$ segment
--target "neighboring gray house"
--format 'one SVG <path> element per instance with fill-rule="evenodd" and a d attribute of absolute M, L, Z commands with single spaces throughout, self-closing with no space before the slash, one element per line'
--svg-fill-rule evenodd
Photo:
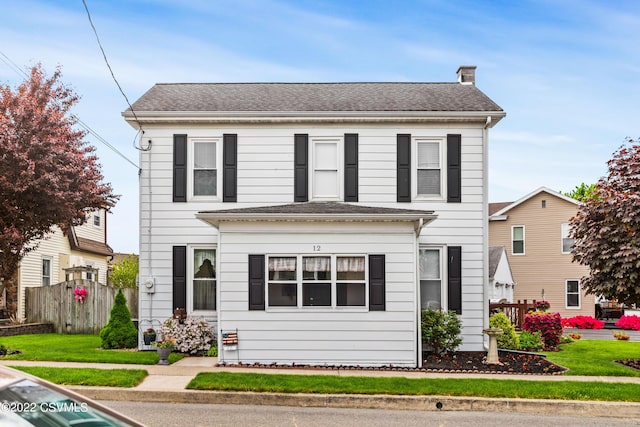
<path fill-rule="evenodd" d="M 515 282 L 513 278 L 507 255 L 504 246 L 491 246 L 489 250 L 489 300 L 492 302 L 506 301 L 504 302 L 513 302 L 513 297 Z"/>
<path fill-rule="evenodd" d="M 456 83 L 282 83 L 156 84 L 133 105 L 123 116 L 135 128 L 143 127 L 140 187 L 140 281 L 149 292 L 140 292 L 140 324 L 164 321 L 177 307 L 215 323 L 218 336 L 237 335 L 237 344 L 220 346 L 219 361 L 225 363 L 364 365 L 421 366 L 420 310 L 428 305 L 458 311 L 463 323 L 463 350 L 483 350 L 483 328 L 487 326 L 487 164 L 488 132 L 506 113 L 475 86 L 474 67 L 460 67 Z"/>

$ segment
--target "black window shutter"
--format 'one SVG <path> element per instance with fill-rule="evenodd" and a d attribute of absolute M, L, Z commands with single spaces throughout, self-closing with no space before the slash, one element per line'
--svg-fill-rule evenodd
<path fill-rule="evenodd" d="M 173 147 L 173 202 L 187 202 L 187 134 L 176 134 L 172 137 L 174 138 Z"/>
<path fill-rule="evenodd" d="M 461 263 L 461 247 L 457 246 L 450 246 L 447 251 L 448 259 L 448 309 L 454 311 L 458 314 L 462 314 L 462 287 L 461 278 L 462 274 Z"/>
<path fill-rule="evenodd" d="M 179 308 L 186 309 L 186 250 L 187 250 L 186 246 L 173 246 L 173 273 L 172 271 L 173 278 L 173 309 Z"/>
<path fill-rule="evenodd" d="M 384 311 L 386 308 L 385 299 L 385 255 L 369 255 L 369 311 Z"/>
<path fill-rule="evenodd" d="M 237 202 L 237 134 L 223 134 L 223 202 Z"/>
<path fill-rule="evenodd" d="M 249 255 L 249 310 L 265 310 L 265 255 Z"/>
<path fill-rule="evenodd" d="M 397 202 L 411 202 L 411 134 L 397 134 Z"/>
<path fill-rule="evenodd" d="M 449 134 L 447 137 L 447 202 L 452 203 L 461 203 L 461 135 L 457 134 Z"/>
<path fill-rule="evenodd" d="M 294 202 L 304 202 L 308 201 L 308 134 L 295 134 L 294 139 Z"/>
<path fill-rule="evenodd" d="M 344 200 L 347 202 L 358 202 L 358 134 L 344 134 L 344 147 L 345 151 L 344 162 L 345 175 L 344 190 Z"/>

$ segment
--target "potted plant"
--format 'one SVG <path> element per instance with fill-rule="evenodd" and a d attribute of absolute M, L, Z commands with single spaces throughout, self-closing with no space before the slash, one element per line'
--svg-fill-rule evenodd
<path fill-rule="evenodd" d="M 151 343 L 156 341 L 156 331 L 152 328 L 148 328 L 143 332 L 143 336 L 144 344 L 147 345 L 151 345 Z"/>
<path fill-rule="evenodd" d="M 536 309 L 539 311 L 543 311 L 543 312 L 547 311 L 550 307 L 550 305 L 549 301 L 546 301 L 542 300 L 544 301 L 537 301 L 536 304 Z"/>
<path fill-rule="evenodd" d="M 171 337 L 167 337 L 160 341 L 155 342 L 155 344 L 159 358 L 158 365 L 169 365 L 168 358 L 171 352 L 175 347 L 175 340 Z"/>

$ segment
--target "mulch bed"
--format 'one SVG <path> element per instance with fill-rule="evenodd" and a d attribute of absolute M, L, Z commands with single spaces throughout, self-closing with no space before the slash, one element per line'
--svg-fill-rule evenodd
<path fill-rule="evenodd" d="M 625 359 L 621 360 L 616 360 L 615 362 L 635 369 L 640 371 L 640 359 Z"/>
<path fill-rule="evenodd" d="M 332 365 L 310 365 L 296 364 L 292 365 L 272 364 L 239 364 L 235 363 L 225 364 L 219 364 L 217 366 L 248 368 L 308 369 L 313 370 L 353 370 L 386 371 L 425 372 L 450 373 L 514 374 L 531 375 L 560 375 L 568 370 L 549 361 L 542 354 L 510 352 L 499 351 L 499 357 L 501 365 L 483 363 L 486 357 L 486 352 L 458 352 L 450 353 L 440 356 L 430 353 L 424 353 L 423 368 L 416 368 L 389 366 L 381 367 L 340 366 Z"/>

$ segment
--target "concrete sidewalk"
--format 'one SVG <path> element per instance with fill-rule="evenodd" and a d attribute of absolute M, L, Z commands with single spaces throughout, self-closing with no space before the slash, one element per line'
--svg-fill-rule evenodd
<path fill-rule="evenodd" d="M 541 413 L 564 415 L 575 415 L 634 418 L 640 419 L 640 403 L 547 400 L 433 396 L 370 395 L 336 395 L 202 391 L 185 389 L 186 385 L 200 372 L 233 372 L 271 374 L 427 378 L 472 378 L 544 381 L 585 381 L 607 383 L 628 383 L 637 384 L 640 391 L 640 377 L 604 377 L 459 373 L 441 373 L 332 369 L 256 368 L 218 367 L 216 357 L 186 357 L 170 366 L 28 361 L 1 360 L 0 364 L 7 366 L 90 367 L 102 369 L 145 369 L 149 374 L 141 384 L 132 388 L 94 387 L 73 386 L 68 387 L 94 400 L 119 400 L 157 402 L 261 404 L 265 405 L 395 409 L 490 411 Z"/>

